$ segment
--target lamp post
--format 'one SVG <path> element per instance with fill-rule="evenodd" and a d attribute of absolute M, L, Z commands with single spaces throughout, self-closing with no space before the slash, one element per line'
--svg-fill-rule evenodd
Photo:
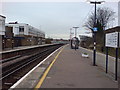
<path fill-rule="evenodd" d="M 75 50 L 78 48 L 77 45 L 77 29 L 80 27 L 72 27 L 75 28 L 75 39 L 74 37 L 75 41 L 74 40 L 75 44 L 75 48 L 74 46 Z"/>
<path fill-rule="evenodd" d="M 95 2 L 91 1 L 90 0 L 90 4 L 94 4 L 95 5 L 95 9 L 94 13 L 95 13 L 94 19 L 94 23 L 93 34 L 94 43 L 93 56 L 93 66 L 96 66 L 96 34 L 97 30 L 96 21 L 96 5 L 98 4 L 100 4 L 105 1 L 93 1 Z"/>
<path fill-rule="evenodd" d="M 72 27 L 75 28 L 75 38 L 77 35 L 77 29 L 80 27 Z"/>
<path fill-rule="evenodd" d="M 71 27 L 70 30 L 70 45 L 72 49 L 72 40 L 71 42 L 72 36 L 72 31 L 71 33 L 72 29 Z"/>
<path fill-rule="evenodd" d="M 72 28 L 70 28 L 70 42 L 72 38 Z"/>

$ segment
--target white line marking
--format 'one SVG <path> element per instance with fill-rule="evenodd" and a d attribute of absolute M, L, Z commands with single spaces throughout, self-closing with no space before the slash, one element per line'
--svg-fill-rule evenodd
<path fill-rule="evenodd" d="M 63 47 L 63 46 L 59 48 L 52 53 L 42 61 L 36 66 L 25 75 L 12 86 L 11 86 L 9 90 L 13 89 L 14 88 L 19 84 L 32 72 L 44 62 L 51 56 L 56 52 Z"/>

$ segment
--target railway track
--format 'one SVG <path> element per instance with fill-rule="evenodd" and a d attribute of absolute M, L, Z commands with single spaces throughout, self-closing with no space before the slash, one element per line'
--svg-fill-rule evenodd
<path fill-rule="evenodd" d="M 43 50 L 35 53 L 31 55 L 25 56 L 16 62 L 13 63 L 8 65 L 3 65 L 2 71 L 3 71 L 1 75 L 2 77 L 1 79 L 0 77 L 0 81 L 2 81 L 2 89 L 8 89 L 16 82 L 22 77 L 30 70 L 34 67 L 46 57 L 55 50 L 61 46 L 63 45 L 55 45 L 57 46 L 52 46 L 44 48 Z M 13 59 L 11 62 L 14 61 Z"/>

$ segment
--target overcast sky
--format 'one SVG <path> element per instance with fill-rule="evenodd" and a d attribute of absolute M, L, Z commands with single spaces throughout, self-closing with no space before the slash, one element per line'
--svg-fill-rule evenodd
<path fill-rule="evenodd" d="M 94 11 L 94 5 L 90 5 L 89 3 L 85 2 L 86 0 L 83 2 L 14 2 L 14 0 L 11 2 L 6 2 L 2 3 L 2 13 L 0 13 L 1 14 L 5 16 L 6 16 L 6 22 L 10 22 L 17 21 L 21 23 L 26 23 L 31 25 L 42 30 L 46 33 L 46 37 L 56 38 L 60 38 L 67 39 L 69 38 L 70 27 L 71 29 L 73 26 L 77 26 L 81 27 L 77 30 L 78 34 L 77 35 L 85 34 L 86 30 L 83 27 L 83 25 L 85 22 L 90 13 L 90 12 Z M 117 23 L 118 13 L 118 3 L 116 2 L 105 2 L 104 4 L 96 6 L 98 7 L 102 6 L 101 7 L 105 6 L 106 7 L 110 7 L 115 13 L 116 11 L 116 21 L 109 25 L 109 27 L 116 26 L 118 22 Z M 74 29 L 73 30 L 74 32 Z"/>

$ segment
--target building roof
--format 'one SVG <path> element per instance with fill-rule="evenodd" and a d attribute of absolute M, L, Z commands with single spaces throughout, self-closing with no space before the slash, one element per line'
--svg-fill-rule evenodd
<path fill-rule="evenodd" d="M 116 32 L 120 32 L 120 26 L 116 26 L 118 27 L 115 27 L 105 30 L 105 33 L 109 33 Z"/>
<path fill-rule="evenodd" d="M 4 16 L 0 15 L 0 17 L 7 18 Z"/>

